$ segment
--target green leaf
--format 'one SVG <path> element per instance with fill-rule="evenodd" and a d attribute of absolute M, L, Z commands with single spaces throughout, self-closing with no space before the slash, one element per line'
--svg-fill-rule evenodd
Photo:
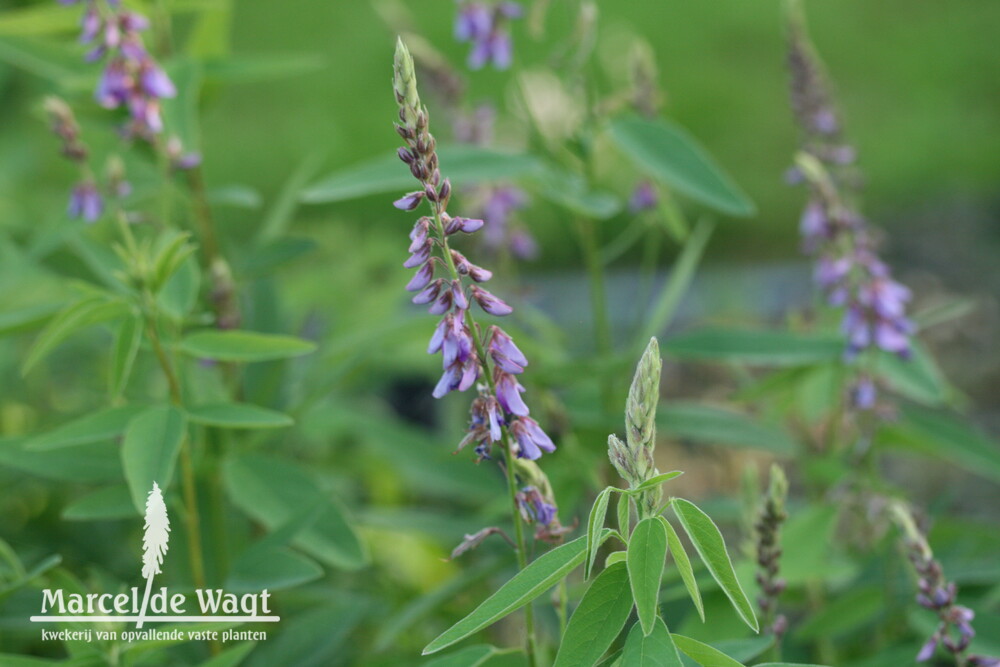
<path fill-rule="evenodd" d="M 640 623 L 645 634 L 649 635 L 653 630 L 657 615 L 660 584 L 664 568 L 667 548 L 667 537 L 661 521 L 653 517 L 641 520 L 637 525 L 629 541 L 627 555 L 627 566 L 631 588 Z"/>
<path fill-rule="evenodd" d="M 932 407 L 940 406 L 947 402 L 951 393 L 950 387 L 933 359 L 918 341 L 911 342 L 911 357 L 902 360 L 897 354 L 882 353 L 878 356 L 875 367 L 876 374 L 893 391 L 916 402 Z"/>
<path fill-rule="evenodd" d="M 64 33 L 71 33 L 79 26 L 79 18 L 78 13 L 59 5 L 44 4 L 13 9 L 6 9 L 0 16 L 0 35 L 6 36 L 13 35 L 42 35 Z"/>
<path fill-rule="evenodd" d="M 50 320 L 63 306 L 53 304 L 43 304 L 0 313 L 0 336 L 4 336 L 31 330 L 38 328 Z"/>
<path fill-rule="evenodd" d="M 140 512 L 144 510 L 146 499 L 155 481 L 164 491 L 170 486 L 176 460 L 185 436 L 185 418 L 183 412 L 172 406 L 158 406 L 149 408 L 131 420 L 126 430 L 121 452 L 123 469 L 135 506 Z"/>
<path fill-rule="evenodd" d="M 112 300 L 99 296 L 92 296 L 83 299 L 67 307 L 54 317 L 38 336 L 29 350 L 21 369 L 22 375 L 26 375 L 36 364 L 42 360 L 67 338 L 79 331 L 95 324 L 119 318 L 128 312 L 126 304 L 120 300 Z"/>
<path fill-rule="evenodd" d="M 301 196 L 305 203 L 327 203 L 343 201 L 376 194 L 401 192 L 414 189 L 417 184 L 406 166 L 394 153 L 372 159 L 333 174 L 305 189 Z M 523 176 L 536 175 L 543 169 L 541 163 L 533 156 L 501 152 L 485 148 L 463 145 L 437 147 L 442 172 L 450 177 L 453 187 L 491 181 L 509 181 Z"/>
<path fill-rule="evenodd" d="M 247 185 L 234 184 L 216 187 L 208 191 L 207 196 L 209 202 L 216 205 L 251 210 L 259 209 L 263 203 L 263 199 L 259 191 Z"/>
<path fill-rule="evenodd" d="M 60 451 L 40 451 L 29 449 L 25 446 L 26 442 L 23 438 L 1 438 L 0 443 L 0 466 L 4 466 L 45 478 L 76 483 L 118 481 L 122 479 L 122 464 L 118 445 L 111 442 L 90 443 L 78 446 L 71 458 Z"/>
<path fill-rule="evenodd" d="M 589 579 L 598 552 L 598 540 L 603 532 L 607 508 L 610 496 L 614 489 L 613 487 L 606 487 L 597 497 L 591 509 L 588 520 L 587 543 L 587 548 L 585 562 L 585 580 Z"/>
<path fill-rule="evenodd" d="M 285 524 L 304 508 L 318 506 L 318 516 L 295 536 L 292 543 L 328 565 L 341 569 L 354 570 L 363 566 L 368 558 L 365 548 L 358 538 L 344 509 L 328 492 L 322 490 L 313 478 L 298 465 L 273 458 L 260 456 L 229 457 L 223 466 L 223 478 L 226 490 L 233 503 L 248 515 L 273 530 Z"/>
<path fill-rule="evenodd" d="M 629 489 L 628 493 L 634 495 L 656 487 L 664 483 L 684 474 L 683 471 L 672 471 L 657 475 L 643 482 L 638 486 L 633 489 Z"/>
<path fill-rule="evenodd" d="M 605 560 L 605 568 L 609 567 L 614 564 L 619 562 L 626 563 L 627 561 L 627 551 L 615 551 L 610 553 Z"/>
<path fill-rule="evenodd" d="M 618 529 L 623 538 L 627 541 L 630 535 L 630 519 L 632 498 L 627 494 L 621 494 L 618 500 L 616 510 Z"/>
<path fill-rule="evenodd" d="M 288 336 L 240 331 L 202 331 L 187 336 L 178 344 L 178 349 L 194 357 L 235 362 L 256 362 L 300 356 L 315 351 L 316 345 L 312 342 Z"/>
<path fill-rule="evenodd" d="M 876 435 L 877 442 L 884 447 L 913 452 L 938 459 L 945 463 L 957 466 L 975 474 L 996 481 L 1000 481 L 1000 446 L 983 432 L 950 415 L 913 407 L 908 407 L 902 410 L 901 418 L 894 422 L 882 425 Z"/>
<path fill-rule="evenodd" d="M 652 632 L 645 636 L 639 623 L 635 624 L 629 633 L 622 655 L 621 667 L 684 667 L 677 649 L 663 620 L 657 616 Z"/>
<path fill-rule="evenodd" d="M 617 197 L 610 193 L 602 191 L 588 190 L 586 181 L 582 177 L 551 167 L 547 167 L 532 181 L 539 187 L 539 192 L 543 197 L 575 214 L 597 219 L 607 219 L 621 211 L 621 203 Z"/>
<path fill-rule="evenodd" d="M 633 601 L 628 581 L 629 576 L 626 564 L 616 563 L 603 571 L 592 582 L 570 619 L 564 634 L 553 667 L 576 667 L 594 665 L 608 649 L 624 627 L 633 606 Z"/>
<path fill-rule="evenodd" d="M 26 449 L 42 451 L 72 447 L 110 440 L 123 434 L 130 421 L 146 407 L 130 405 L 102 410 L 68 422 L 48 432 L 30 438 L 26 443 Z"/>
<path fill-rule="evenodd" d="M 693 660 L 703 667 L 744 667 L 741 663 L 729 657 L 717 649 L 701 642 L 688 637 L 672 633 L 672 638 L 676 647 Z"/>
<path fill-rule="evenodd" d="M 211 426 L 234 429 L 262 429 L 287 427 L 294 423 L 291 417 L 283 413 L 258 406 L 242 403 L 220 403 L 187 409 L 187 414 L 190 421 Z"/>
<path fill-rule="evenodd" d="M 841 359 L 845 344 L 839 336 L 818 334 L 810 335 L 790 332 L 709 328 L 675 336 L 667 340 L 663 347 L 666 353 L 683 360 L 695 360 L 725 362 L 767 366 L 796 366 Z"/>
<path fill-rule="evenodd" d="M 756 667 L 826 667 L 826 666 L 814 664 L 794 663 L 789 663 L 783 662 L 779 663 L 771 662 L 769 663 L 764 663 L 756 665 Z"/>
<path fill-rule="evenodd" d="M 756 211 L 754 204 L 689 133 L 678 125 L 662 119 L 650 120 L 631 115 L 627 115 L 613 120 L 610 125 L 612 138 L 620 149 L 641 168 L 678 191 L 721 212 L 736 216 L 752 216 Z"/>
<path fill-rule="evenodd" d="M 674 436 L 708 444 L 760 450 L 783 456 L 794 455 L 798 450 L 798 444 L 781 428 L 764 424 L 750 416 L 732 409 L 687 402 L 674 402 L 661 406 L 657 413 L 657 426 Z"/>
<path fill-rule="evenodd" d="M 753 606 L 745 594 L 736 576 L 721 533 L 710 517 L 691 502 L 677 497 L 673 502 L 672 507 L 681 524 L 708 570 L 731 602 L 734 608 L 747 625 L 757 632 L 759 628 Z"/>
<path fill-rule="evenodd" d="M 290 588 L 321 578 L 323 574 L 323 569 L 312 560 L 288 548 L 277 546 L 266 546 L 258 549 L 255 545 L 239 556 L 232 566 L 226 581 L 226 590 L 236 593 L 249 593 L 264 590 L 278 590 Z"/>
<path fill-rule="evenodd" d="M 541 595 L 583 562 L 586 554 L 586 536 L 557 547 L 542 555 L 518 573 L 468 615 L 428 644 L 423 650 L 424 655 L 434 653 L 454 644 L 479 631 L 525 605 Z M 601 536 L 600 544 L 608 537 L 611 531 L 605 530 Z"/>
<path fill-rule="evenodd" d="M 176 321 L 180 322 L 192 311 L 197 303 L 201 281 L 201 272 L 196 258 L 188 254 L 179 264 L 173 274 L 169 277 L 156 295 L 157 303 L 166 314 Z"/>
<path fill-rule="evenodd" d="M 636 339 L 635 348 L 642 349 L 648 343 L 649 339 L 664 332 L 672 322 L 675 314 L 694 277 L 702 256 L 713 231 L 714 226 L 710 221 L 702 220 L 696 226 L 684 244 L 681 254 L 674 263 L 669 276 L 651 312 L 646 318 L 646 324 Z"/>
<path fill-rule="evenodd" d="M 694 604 L 703 623 L 705 622 L 705 615 L 703 602 L 690 560 L 682 543 L 676 531 L 665 517 L 659 516 L 667 535 L 668 549 L 691 599 Z"/>
<path fill-rule="evenodd" d="M 112 400 L 118 397 L 123 393 L 126 386 L 140 346 L 142 335 L 142 323 L 141 318 L 134 314 L 123 320 L 117 332 L 112 353 L 109 383 Z"/>
<path fill-rule="evenodd" d="M 135 517 L 136 510 L 128 486 L 120 484 L 103 488 L 83 496 L 68 504 L 64 509 L 62 514 L 63 520 L 74 521 L 105 520 Z"/>
<path fill-rule="evenodd" d="M 795 630 L 795 638 L 807 641 L 821 638 L 835 638 L 862 627 L 871 627 L 887 608 L 884 586 L 879 585 L 856 587 L 839 595 L 832 601 L 823 606 L 818 612 L 812 615 Z"/>
<path fill-rule="evenodd" d="M 506 652 L 489 645 L 480 644 L 467 647 L 446 655 L 438 657 L 423 663 L 423 667 L 480 667 L 491 658 Z"/>

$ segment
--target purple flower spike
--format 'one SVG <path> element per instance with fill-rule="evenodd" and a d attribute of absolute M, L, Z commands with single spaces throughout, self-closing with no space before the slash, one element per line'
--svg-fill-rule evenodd
<path fill-rule="evenodd" d="M 103 211 L 103 201 L 94 183 L 90 182 L 83 182 L 75 187 L 71 194 L 68 209 L 69 216 L 73 218 L 80 218 L 87 222 L 93 222 L 100 218 Z"/>
<path fill-rule="evenodd" d="M 514 421 L 510 429 L 519 446 L 519 457 L 535 460 L 541 457 L 543 450 L 550 453 L 555 451 L 555 445 L 534 420 L 528 417 L 523 417 Z"/>
<path fill-rule="evenodd" d="M 473 298 L 485 312 L 495 316 L 505 316 L 510 314 L 514 311 L 510 306 L 489 292 L 477 286 L 473 285 L 471 289 Z"/>

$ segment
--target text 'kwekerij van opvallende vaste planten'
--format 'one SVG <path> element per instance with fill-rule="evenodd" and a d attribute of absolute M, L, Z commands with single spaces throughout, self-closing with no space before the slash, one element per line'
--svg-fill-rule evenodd
<path fill-rule="evenodd" d="M 0 368 L 7 386 L 0 408 L 0 665 L 70 665 L 779 667 L 1000 666 L 1000 540 L 996 512 L 1000 449 L 989 430 L 1000 363 L 993 236 L 1000 133 L 992 78 L 1000 57 L 989 42 L 1000 8 L 975 2 L 942 8 L 783 0 L 769 5 L 523 0 L 240 3 L 229 0 L 22 0 L 0 9 Z"/>

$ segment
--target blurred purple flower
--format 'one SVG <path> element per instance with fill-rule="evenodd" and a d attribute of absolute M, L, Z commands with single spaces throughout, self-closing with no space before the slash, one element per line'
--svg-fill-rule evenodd
<path fill-rule="evenodd" d="M 496 69 L 506 69 L 511 65 L 513 48 L 510 33 L 507 24 L 510 20 L 520 18 L 523 13 L 520 5 L 515 2 L 503 1 L 490 4 L 479 1 L 459 0 L 459 8 L 456 17 L 454 34 L 457 41 L 471 43 L 471 49 L 468 59 L 468 66 L 473 69 L 479 69 L 491 62 Z"/>
<path fill-rule="evenodd" d="M 517 497 L 522 516 L 526 523 L 546 526 L 554 521 L 558 515 L 556 506 L 548 502 L 537 488 L 529 485 L 524 487 L 518 492 Z"/>
<path fill-rule="evenodd" d="M 68 209 L 69 216 L 73 218 L 80 218 L 87 222 L 93 222 L 100 218 L 104 207 L 103 200 L 94 183 L 90 181 L 84 181 L 76 186 L 71 193 Z"/>
<path fill-rule="evenodd" d="M 108 59 L 95 91 L 95 99 L 100 105 L 110 109 L 126 107 L 131 121 L 125 126 L 125 134 L 130 137 L 139 137 L 150 141 L 163 130 L 160 100 L 176 96 L 176 88 L 166 73 L 147 51 L 140 33 L 149 28 L 149 19 L 137 13 L 123 10 L 118 1 L 107 1 L 103 10 L 99 8 L 97 0 L 87 0 L 81 20 L 81 42 L 94 45 L 84 58 L 89 62 Z M 60 0 L 64 4 L 78 4 L 68 2 Z"/>
<path fill-rule="evenodd" d="M 658 195 L 653 185 L 648 181 L 641 181 L 635 188 L 629 200 L 629 212 L 634 215 L 647 210 L 650 210 L 656 207 L 658 203 Z"/>

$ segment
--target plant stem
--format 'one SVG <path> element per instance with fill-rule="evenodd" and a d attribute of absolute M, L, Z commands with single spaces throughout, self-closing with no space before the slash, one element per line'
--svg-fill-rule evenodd
<path fill-rule="evenodd" d="M 517 500 L 517 491 L 516 474 L 513 463 L 515 459 L 514 445 L 506 426 L 501 427 L 503 440 L 506 445 L 505 450 L 506 461 L 504 465 L 517 547 L 516 551 L 519 570 L 523 570 L 527 565 L 527 553 L 523 522 Z M 479 329 L 471 313 L 471 309 L 466 309 L 464 316 L 471 335 L 489 388 L 492 394 L 496 394 L 495 383 L 488 365 L 488 358 Z M 442 248 L 442 253 L 453 281 L 460 281 L 461 277 L 454 263 L 441 215 L 441 204 L 431 203 L 437 236 Z M 526 650 L 530 667 L 536 667 L 536 645 L 532 606 L 529 602 L 525 607 L 526 641 Z"/>
<path fill-rule="evenodd" d="M 204 569 L 200 530 L 200 519 L 194 470 L 189 439 L 185 432 L 180 451 L 184 499 L 186 510 L 185 520 L 189 535 L 190 557 L 193 580 L 197 588 L 205 588 Z M 177 407 L 183 406 L 180 384 L 171 362 L 161 342 L 155 325 L 155 321 L 147 309 L 146 323 L 148 335 L 156 357 L 167 380 L 171 401 Z M 147 293 L 147 301 L 152 302 L 152 296 Z"/>

